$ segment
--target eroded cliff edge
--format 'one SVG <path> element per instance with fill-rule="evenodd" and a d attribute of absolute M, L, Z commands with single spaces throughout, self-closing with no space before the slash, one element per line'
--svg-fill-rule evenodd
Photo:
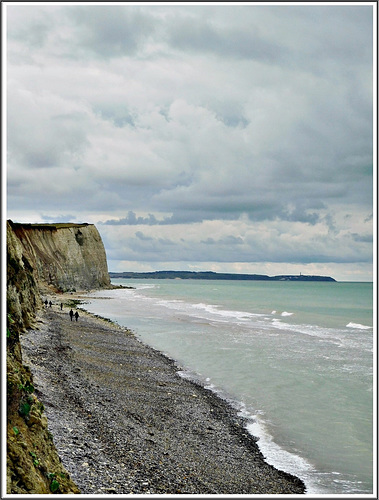
<path fill-rule="evenodd" d="M 6 336 L 7 366 L 7 493 L 15 494 L 80 493 L 78 489 L 62 465 L 50 433 L 43 406 L 34 394 L 33 378 L 29 368 L 23 361 L 19 337 L 29 328 L 37 329 L 36 312 L 42 307 L 41 292 L 47 289 L 54 291 L 83 290 L 110 287 L 110 283 L 104 247 L 100 236 L 95 226 L 87 224 L 17 224 L 7 221 L 7 332 Z"/>
<path fill-rule="evenodd" d="M 104 246 L 99 233 L 95 226 L 91 224 L 21 224 L 8 221 L 10 226 L 21 245 L 23 254 L 28 260 L 34 270 L 36 279 L 53 287 L 58 291 L 85 290 L 110 287 L 110 283 Z"/>

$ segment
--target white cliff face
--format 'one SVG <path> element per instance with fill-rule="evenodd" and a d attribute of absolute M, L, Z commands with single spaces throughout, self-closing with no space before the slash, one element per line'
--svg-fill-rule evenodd
<path fill-rule="evenodd" d="M 77 290 L 85 290 L 109 287 L 110 283 L 104 246 L 99 233 L 94 225 L 86 224 L 16 224 L 12 223 L 13 230 L 22 245 L 24 253 L 34 269 L 38 280 L 53 286 L 62 291 Z"/>
<path fill-rule="evenodd" d="M 15 234 L 9 222 L 7 225 L 7 311 L 12 317 L 15 327 L 18 331 L 31 326 L 33 323 L 36 310 L 41 306 L 41 301 L 36 281 L 31 264 L 24 254 L 24 251 L 20 241 Z"/>
<path fill-rule="evenodd" d="M 64 469 L 47 427 L 47 419 L 43 412 L 43 405 L 32 392 L 35 390 L 31 369 L 23 364 L 20 336 L 27 328 L 39 328 L 35 321 L 37 310 L 42 307 L 36 265 L 36 261 L 42 267 L 41 255 L 43 242 L 47 245 L 43 250 L 56 250 L 54 238 L 44 238 L 40 232 L 36 239 L 31 231 L 27 236 L 21 230 L 16 234 L 15 225 L 8 220 L 7 227 L 7 322 L 6 345 L 7 385 L 6 384 L 7 410 L 7 480 L 6 485 L 8 494 L 48 494 L 52 492 L 52 480 L 46 472 L 53 472 L 59 480 L 59 493 L 80 494 L 79 490 L 70 478 L 68 472 Z M 20 411 L 26 404 L 29 409 L 25 412 Z M 51 264 L 55 261 L 52 256 Z M 20 235 L 26 237 L 20 239 Z"/>

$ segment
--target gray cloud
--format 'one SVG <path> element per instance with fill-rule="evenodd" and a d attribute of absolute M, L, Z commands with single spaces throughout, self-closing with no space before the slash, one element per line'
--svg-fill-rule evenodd
<path fill-rule="evenodd" d="M 357 242 L 369 243 L 372 244 L 373 240 L 373 235 L 371 234 L 361 234 L 353 233 L 351 236 L 354 241 Z"/>
<path fill-rule="evenodd" d="M 42 214 L 41 217 L 43 221 L 50 222 L 63 223 L 65 222 L 76 221 L 76 216 L 72 214 L 64 214 L 52 217 L 52 216 Z"/>
<path fill-rule="evenodd" d="M 114 103 L 102 103 L 94 107 L 94 113 L 99 115 L 101 119 L 107 120 L 111 121 L 114 126 L 121 128 L 127 126 L 135 127 L 135 119 L 132 114 L 127 107 L 119 103 Z"/>
<path fill-rule="evenodd" d="M 371 6 L 329 5 L 318 6 L 190 5 L 173 6 L 75 5 L 8 5 L 7 120 L 7 200 L 10 219 L 19 216 L 43 220 L 60 220 L 63 213 L 98 224 L 109 254 L 121 261 L 168 262 L 258 262 L 264 258 L 276 262 L 365 262 L 371 266 L 373 185 L 372 14 Z"/>
<path fill-rule="evenodd" d="M 127 216 L 123 218 L 117 219 L 112 219 L 104 221 L 99 221 L 99 224 L 108 225 L 150 225 L 148 226 L 157 225 L 169 225 L 181 223 L 186 221 L 172 216 L 168 217 L 158 220 L 153 214 L 149 214 L 145 217 L 139 216 L 137 217 L 133 211 L 129 211 Z M 188 223 L 191 219 L 187 221 Z"/>
<path fill-rule="evenodd" d="M 111 225 L 145 225 L 143 224 L 151 225 L 155 225 L 159 223 L 154 215 L 150 214 L 146 217 L 137 217 L 133 211 L 129 211 L 127 216 L 123 218 L 119 219 L 113 219 L 102 222 L 100 220 L 100 224 Z"/>
<path fill-rule="evenodd" d="M 138 239 L 142 241 L 146 241 L 150 242 L 153 241 L 153 238 L 145 235 L 145 234 L 140 231 L 139 231 L 135 233 L 135 234 Z"/>
<path fill-rule="evenodd" d="M 283 51 L 283 46 L 278 42 L 273 42 L 264 38 L 260 33 L 261 30 L 255 25 L 251 26 L 245 31 L 237 28 L 233 29 L 215 26 L 210 20 L 197 19 L 195 24 L 186 17 L 178 17 L 170 26 L 168 31 L 169 43 L 176 48 L 204 53 L 209 51 L 223 57 L 235 57 L 245 59 L 251 59 L 271 62 L 279 59 Z"/>
<path fill-rule="evenodd" d="M 129 261 L 140 260 L 148 262 L 160 262 L 164 261 L 177 262 L 230 262 L 230 256 L 232 251 L 234 262 L 261 262 L 266 261 L 280 263 L 289 262 L 299 264 L 322 263 L 332 262 L 337 263 L 358 263 L 367 262 L 371 254 L 371 246 L 369 238 L 357 238 L 356 234 L 322 235 L 316 233 L 311 237 L 289 236 L 284 232 L 277 231 L 265 234 L 251 234 L 244 237 L 227 234 L 219 238 L 209 237 L 200 241 L 194 234 L 189 234 L 184 230 L 178 230 L 176 237 L 166 238 L 155 234 L 149 234 L 139 231 L 122 238 L 122 245 L 116 247 L 110 244 L 113 248 L 112 259 Z M 105 241 L 110 241 L 110 233 L 106 233 Z M 297 245 L 296 252 L 293 245 Z"/>
<path fill-rule="evenodd" d="M 240 245 L 244 243 L 243 239 L 240 237 L 236 237 L 232 235 L 228 235 L 230 236 L 223 237 L 223 238 L 216 241 L 213 237 L 209 237 L 205 240 L 201 241 L 201 243 L 203 243 L 207 245 Z"/>
<path fill-rule="evenodd" d="M 27 47 L 34 49 L 42 48 L 47 42 L 48 36 L 52 29 L 52 25 L 55 24 L 53 19 L 45 9 L 36 9 L 31 6 L 20 6 L 16 9 L 9 6 L 7 11 L 8 33 L 8 38 L 10 41 L 15 40 L 19 40 Z"/>
<path fill-rule="evenodd" d="M 66 10 L 69 18 L 75 22 L 76 45 L 80 48 L 81 51 L 85 51 L 98 57 L 107 59 L 135 54 L 139 47 L 149 35 L 153 34 L 155 28 L 153 17 L 147 13 L 146 15 L 139 7 L 126 8 L 122 6 L 112 5 L 97 5 L 90 9 L 85 6 L 76 6 L 72 9 Z"/>

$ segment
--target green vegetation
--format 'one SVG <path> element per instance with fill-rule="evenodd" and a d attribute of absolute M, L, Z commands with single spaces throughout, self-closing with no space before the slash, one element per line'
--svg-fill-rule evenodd
<path fill-rule="evenodd" d="M 34 385 L 28 381 L 27 381 L 25 385 L 21 384 L 19 384 L 19 389 L 26 392 L 27 393 L 32 394 L 34 391 Z"/>
<path fill-rule="evenodd" d="M 50 490 L 52 493 L 56 493 L 59 490 L 60 484 L 56 479 L 53 479 L 50 485 Z"/>
<path fill-rule="evenodd" d="M 12 331 L 10 329 L 10 325 L 14 324 L 15 322 L 12 317 L 11 314 L 8 314 L 7 317 L 7 321 L 8 325 L 7 330 L 7 338 L 10 338 L 12 334 Z"/>
<path fill-rule="evenodd" d="M 139 279 L 190 279 L 213 280 L 232 280 L 255 281 L 330 281 L 335 282 L 333 278 L 325 276 L 292 275 L 284 275 L 272 276 L 253 274 L 216 273 L 211 271 L 202 272 L 182 271 L 156 271 L 154 272 L 139 273 L 135 272 L 121 272 L 117 273 L 113 272 L 109 272 L 110 278 Z"/>
<path fill-rule="evenodd" d="M 84 303 L 84 301 L 77 299 L 70 299 L 65 302 L 65 304 L 66 306 L 72 308 L 77 308 L 77 306 Z"/>
<path fill-rule="evenodd" d="M 28 397 L 28 400 L 21 400 L 19 408 L 19 414 L 25 418 L 27 418 L 29 415 L 31 410 L 32 404 L 32 399 L 31 401 Z"/>
<path fill-rule="evenodd" d="M 56 478 L 56 473 L 48 473 L 47 476 L 51 481 L 49 487 L 51 492 L 54 493 L 58 492 L 59 488 L 60 488 L 60 484 Z M 64 473 L 60 473 L 60 477 L 63 478 L 67 477 L 66 476 Z"/>
<path fill-rule="evenodd" d="M 54 230 L 62 228 L 75 228 L 86 227 L 91 224 L 85 223 L 69 223 L 71 222 L 65 223 L 15 223 L 10 221 L 13 228 L 17 229 L 19 227 L 26 229 L 43 229 Z"/>
<path fill-rule="evenodd" d="M 30 455 L 33 459 L 33 464 L 36 468 L 37 467 L 40 465 L 40 461 L 37 456 L 36 453 L 30 451 L 29 453 Z"/>

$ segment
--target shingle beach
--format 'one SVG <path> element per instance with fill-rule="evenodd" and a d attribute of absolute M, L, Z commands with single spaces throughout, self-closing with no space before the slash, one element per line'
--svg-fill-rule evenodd
<path fill-rule="evenodd" d="M 37 396 L 44 405 L 50 431 L 63 464 L 83 494 L 173 494 L 177 495 L 300 494 L 306 492 L 302 481 L 267 464 L 254 439 L 246 430 L 243 420 L 234 408 L 209 390 L 178 375 L 180 367 L 172 360 L 141 342 L 128 330 L 81 310 L 78 321 L 70 321 L 69 306 L 60 310 L 59 304 L 65 298 L 55 297 L 52 306 L 38 313 L 39 329 L 29 331 L 21 336 L 24 363 L 29 365 L 33 374 Z"/>

